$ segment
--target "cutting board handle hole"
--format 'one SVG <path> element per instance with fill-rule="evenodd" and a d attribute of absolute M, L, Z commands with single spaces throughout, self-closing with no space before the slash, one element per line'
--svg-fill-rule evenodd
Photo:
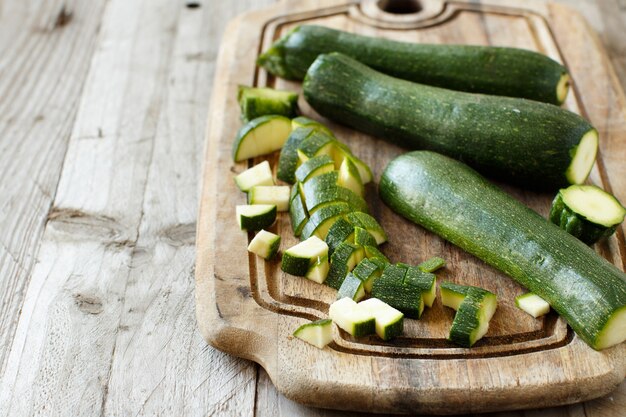
<path fill-rule="evenodd" d="M 423 8 L 419 0 L 379 0 L 376 5 L 383 11 L 387 13 L 394 14 L 412 14 L 419 13 Z"/>

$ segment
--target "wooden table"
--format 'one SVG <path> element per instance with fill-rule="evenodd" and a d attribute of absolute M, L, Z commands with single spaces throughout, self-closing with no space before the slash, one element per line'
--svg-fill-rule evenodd
<path fill-rule="evenodd" d="M 191 415 L 328 416 L 342 413 L 305 408 L 278 395 L 262 368 L 251 362 L 231 357 L 208 346 L 197 331 L 194 313 L 193 283 L 194 243 L 201 155 L 216 55 L 222 32 L 228 20 L 241 12 L 268 4 L 271 0 L 220 1 L 210 0 L 82 0 L 0 0 L 0 319 L 0 416 L 86 416 Z M 562 0 L 583 12 L 606 46 L 622 86 L 626 89 L 626 0 Z M 626 415 L 626 382 L 613 395 L 587 403 L 558 408 L 511 413 L 516 416 L 616 417 Z"/>

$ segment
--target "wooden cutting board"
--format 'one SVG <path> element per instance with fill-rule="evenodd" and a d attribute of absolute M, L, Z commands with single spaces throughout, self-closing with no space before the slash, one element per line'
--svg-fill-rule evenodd
<path fill-rule="evenodd" d="M 244 204 L 246 196 L 236 188 L 232 176 L 266 158 L 236 164 L 231 161 L 231 145 L 240 123 L 236 96 L 237 84 L 273 87 L 301 91 L 300 84 L 277 79 L 254 66 L 258 54 L 296 24 L 316 23 L 353 32 L 415 42 L 486 44 L 520 47 L 538 51 L 567 64 L 575 83 L 565 106 L 591 120 L 601 134 L 601 151 L 590 181 L 626 200 L 626 103 L 600 44 L 581 16 L 563 6 L 508 1 L 493 7 L 475 2 L 423 1 L 418 13 L 395 14 L 382 11 L 376 2 L 339 5 L 330 1 L 311 1 L 284 3 L 239 17 L 232 22 L 223 37 L 210 113 L 197 241 L 196 293 L 198 326 L 208 342 L 222 351 L 258 362 L 265 368 L 278 390 L 295 401 L 319 407 L 384 412 L 446 414 L 541 407 L 578 402 L 607 394 L 623 380 L 626 370 L 626 343 L 598 353 L 587 347 L 554 312 L 537 321 L 515 307 L 513 297 L 525 291 L 512 280 L 482 262 L 390 211 L 378 198 L 375 182 L 366 190 L 369 207 L 391 238 L 381 249 L 393 261 L 417 263 L 437 254 L 449 262 L 437 279 L 477 285 L 497 293 L 500 303 L 487 335 L 471 349 L 459 348 L 445 340 L 454 314 L 438 301 L 418 320 L 407 320 L 403 336 L 387 344 L 374 337 L 356 339 L 334 328 L 334 341 L 322 351 L 290 336 L 303 322 L 326 317 L 329 304 L 336 298 L 335 290 L 281 272 L 279 260 L 265 262 L 245 250 L 252 235 L 239 231 L 234 214 L 235 204 Z M 301 99 L 302 114 L 324 121 L 379 177 L 387 162 L 405 150 L 321 118 Z M 625 249 L 623 228 L 607 242 L 596 246 L 599 253 L 624 270 Z M 545 216 L 553 195 L 525 191 L 502 185 L 508 192 Z M 291 231 L 288 214 L 282 213 L 271 230 L 282 235 L 282 249 L 298 243 Z M 405 12 L 418 3 L 405 0 Z M 278 155 L 268 157 L 275 168 Z"/>

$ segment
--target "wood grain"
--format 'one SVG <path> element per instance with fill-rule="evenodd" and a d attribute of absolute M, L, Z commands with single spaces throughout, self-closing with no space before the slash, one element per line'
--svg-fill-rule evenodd
<path fill-rule="evenodd" d="M 162 1 L 26 0 L 0 0 L 0 155 L 0 395 L 0 415 L 188 415 L 335 416 L 347 414 L 298 405 L 277 392 L 266 373 L 254 363 L 232 357 L 206 345 L 196 328 L 193 304 L 193 234 L 207 107 L 211 96 L 216 53 L 227 21 L 241 12 L 269 4 L 271 0 L 219 2 L 208 0 L 166 2 Z M 626 44 L 622 33 L 626 20 L 626 5 L 623 0 L 562 0 L 580 10 L 599 35 L 622 86 L 626 88 Z M 601 399 L 570 406 L 513 413 L 497 413 L 489 416 L 550 417 L 621 417 L 626 406 L 626 382 L 620 389 Z M 61 172 L 63 200 L 55 201 Z M 198 8 L 187 8 L 186 3 L 198 3 Z M 298 7 L 295 1 L 285 8 Z"/>
<path fill-rule="evenodd" d="M 215 57 L 222 29 L 230 18 L 251 6 L 252 2 L 238 2 L 238 6 L 186 8 L 183 2 L 159 1 L 128 2 L 111 0 L 104 10 L 94 55 L 80 60 L 89 70 L 80 97 L 76 120 L 68 120 L 71 134 L 66 158 L 55 165 L 62 175 L 49 217 L 23 304 L 14 307 L 21 312 L 0 385 L 0 415 L 20 416 L 35 415 L 163 415 L 250 414 L 253 410 L 257 365 L 222 354 L 208 347 L 197 332 L 193 312 L 193 264 L 198 172 Z M 98 21 L 85 20 L 85 28 L 99 26 Z"/>
<path fill-rule="evenodd" d="M 329 2 L 302 2 L 297 9 L 279 6 L 246 16 L 231 26 L 219 63 L 224 63 L 220 88 L 214 90 L 198 234 L 197 293 L 199 325 L 205 337 L 217 348 L 260 362 L 280 391 L 300 402 L 323 407 L 377 411 L 446 413 L 488 411 L 577 402 L 605 394 L 624 379 L 624 344 L 598 354 L 568 332 L 564 322 L 553 315 L 540 321 L 531 320 L 510 302 L 523 289 L 500 273 L 390 212 L 370 189 L 369 205 L 392 238 L 384 250 L 393 261 L 417 262 L 433 255 L 441 255 L 451 263 L 444 278 L 480 285 L 497 293 L 502 301 L 487 337 L 471 350 L 456 348 L 444 340 L 451 321 L 450 313 L 437 304 L 420 322 L 409 322 L 403 337 L 388 345 L 373 338 L 356 340 L 337 330 L 332 348 L 319 351 L 290 338 L 291 331 L 308 319 L 324 317 L 336 293 L 326 287 L 281 273 L 277 262 L 262 263 L 245 252 L 248 235 L 239 232 L 230 208 L 245 201 L 234 185 L 220 180 L 226 171 L 240 172 L 250 165 L 242 163 L 233 166 L 230 157 L 231 137 L 239 125 L 235 99 L 236 86 L 254 81 L 256 85 L 299 90 L 299 84 L 276 79 L 254 68 L 256 54 L 298 23 L 316 23 L 366 34 L 418 42 L 470 43 L 503 45 L 534 49 L 565 62 L 572 70 L 577 87 L 565 106 L 588 117 L 600 129 L 603 140 L 602 154 L 590 180 L 621 195 L 619 156 L 621 140 L 626 137 L 622 124 L 624 112 L 623 94 L 607 66 L 602 64 L 604 56 L 581 18 L 564 7 L 537 4 L 530 8 L 516 1 L 508 1 L 509 8 L 447 2 L 440 10 L 429 7 L 423 21 L 419 16 L 393 16 L 360 6 L 336 6 Z M 386 163 L 403 150 L 366 135 L 359 134 L 324 120 L 379 175 Z M 503 187 L 539 213 L 546 214 L 552 196 Z M 597 248 L 601 254 L 623 269 L 623 233 Z M 273 229 L 282 235 L 284 248 L 296 243 L 286 217 L 281 215 Z M 611 112 L 603 111 L 597 105 L 607 89 Z M 597 93 L 587 93 L 598 76 L 604 81 Z M 304 102 L 300 104 L 304 114 L 319 118 Z M 469 400 L 480 392 L 481 401 L 476 403 Z M 550 397 L 545 397 L 545 388 L 553 390 Z M 573 34 L 569 27 L 572 21 L 576 23 Z M 354 384 L 354 375 L 359 375 L 359 384 Z M 248 258 L 247 266 L 238 260 Z"/>

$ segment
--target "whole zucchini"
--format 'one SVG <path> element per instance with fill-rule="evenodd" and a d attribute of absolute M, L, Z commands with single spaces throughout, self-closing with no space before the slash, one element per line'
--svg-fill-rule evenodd
<path fill-rule="evenodd" d="M 418 84 L 384 75 L 345 55 L 332 53 L 319 56 L 311 66 L 304 81 L 304 97 L 320 114 L 355 128 L 409 148 L 433 150 L 464 161 L 483 173 L 533 188 L 552 189 L 573 183 L 578 184 L 586 179 L 594 163 L 598 144 L 597 131 L 582 117 L 556 106 L 524 99 L 467 93 Z"/>
<path fill-rule="evenodd" d="M 307 25 L 297 27 L 273 44 L 271 48 L 260 56 L 258 62 L 274 75 L 290 79 L 303 79 L 308 68 L 320 53 L 340 52 L 384 73 L 407 80 L 455 90 L 525 98 L 560 105 L 566 98 L 569 88 L 569 76 L 565 67 L 544 55 L 532 51 L 514 48 L 470 45 L 440 45 L 409 43 L 359 35 L 314 25 Z"/>
<path fill-rule="evenodd" d="M 426 151 L 417 151 L 402 155 L 389 163 L 381 178 L 379 189 L 382 199 L 395 211 L 412 221 L 430 230 L 507 274 L 549 303 L 569 324 L 582 339 L 595 349 L 603 349 L 626 340 L 626 275 L 583 243 L 555 225 L 549 222 L 502 191 L 464 164 L 439 154 Z"/>

